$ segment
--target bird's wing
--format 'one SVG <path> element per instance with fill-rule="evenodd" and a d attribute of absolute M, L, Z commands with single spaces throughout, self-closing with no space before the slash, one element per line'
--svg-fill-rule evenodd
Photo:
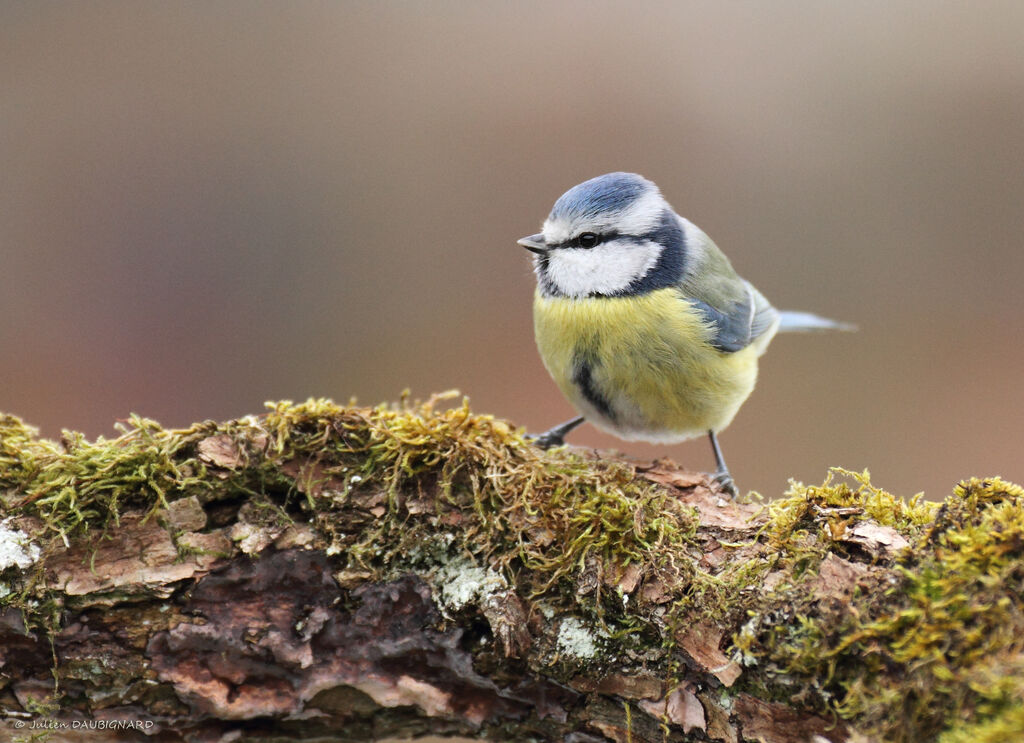
<path fill-rule="evenodd" d="M 700 312 L 712 331 L 711 344 L 723 352 L 736 352 L 746 347 L 777 326 L 779 314 L 762 294 L 748 282 L 737 275 L 726 257 L 706 234 L 690 222 L 681 218 L 686 238 L 686 252 L 689 265 L 679 287 L 682 297 Z"/>
<path fill-rule="evenodd" d="M 733 352 L 741 350 L 774 327 L 778 320 L 778 313 L 766 299 L 748 282 L 737 277 L 739 283 L 736 291 L 732 296 L 722 295 L 716 296 L 714 305 L 706 299 L 691 297 L 687 301 L 701 312 L 705 321 L 714 329 L 710 342 L 716 348 L 725 352 Z"/>

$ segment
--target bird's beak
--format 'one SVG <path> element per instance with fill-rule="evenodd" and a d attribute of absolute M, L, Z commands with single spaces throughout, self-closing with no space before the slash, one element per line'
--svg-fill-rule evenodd
<path fill-rule="evenodd" d="M 546 253 L 548 249 L 542 232 L 522 238 L 517 241 L 519 245 L 535 253 L 542 254 Z"/>

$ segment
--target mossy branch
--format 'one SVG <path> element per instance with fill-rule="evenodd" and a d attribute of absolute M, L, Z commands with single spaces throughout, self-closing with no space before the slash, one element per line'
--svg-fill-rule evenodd
<path fill-rule="evenodd" d="M 9 727 L 105 720 L 111 737 L 181 741 L 218 734 L 252 738 L 358 740 L 433 732 L 499 740 L 578 741 L 909 741 L 976 742 L 1024 739 L 1024 490 L 995 478 L 966 480 L 941 504 L 899 499 L 873 486 L 865 474 L 833 470 L 821 486 L 794 485 L 768 505 L 724 500 L 703 477 L 662 462 L 644 464 L 567 449 L 542 453 L 507 423 L 437 399 L 367 409 L 319 400 L 272 404 L 264 415 L 171 431 L 140 417 L 127 421 L 119 438 L 91 442 L 74 433 L 51 443 L 13 416 L 0 416 L 0 688 Z"/>

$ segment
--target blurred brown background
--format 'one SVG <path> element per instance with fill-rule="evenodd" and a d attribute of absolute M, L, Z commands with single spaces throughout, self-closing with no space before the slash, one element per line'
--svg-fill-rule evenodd
<path fill-rule="evenodd" d="M 556 197 L 579 181 L 610 170 L 634 170 L 656 181 L 672 204 L 711 235 L 741 271 L 779 307 L 811 310 L 860 324 L 860 333 L 778 338 L 765 358 L 758 389 L 721 441 L 740 487 L 778 495 L 789 477 L 820 482 L 828 465 L 871 469 L 876 483 L 899 493 L 943 497 L 962 476 L 998 474 L 1024 482 L 1021 452 L 1024 403 L 1024 3 L 769 2 L 707 3 L 32 2 L 0 4 L 0 410 L 20 415 L 52 436 L 65 427 L 105 436 L 131 410 L 173 426 L 261 411 L 263 400 L 325 396 L 371 403 L 458 387 L 474 405 L 537 431 L 571 416 L 532 347 L 530 259 L 514 240 L 537 229 Z M 714 467 L 704 440 L 663 449 L 622 447 L 641 454 L 660 452 L 696 469 Z M 611 447 L 617 442 L 584 428 L 574 442 Z"/>

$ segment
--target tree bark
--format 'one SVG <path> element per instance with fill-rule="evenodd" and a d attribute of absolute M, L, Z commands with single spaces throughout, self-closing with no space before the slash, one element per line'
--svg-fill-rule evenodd
<path fill-rule="evenodd" d="M 646 498 L 669 496 L 664 508 L 693 515 L 692 528 L 678 552 L 625 560 L 595 548 L 545 588 L 548 576 L 504 540 L 501 552 L 485 527 L 519 495 L 496 492 L 491 500 L 460 498 L 459 491 L 486 492 L 488 472 L 469 472 L 470 465 L 438 462 L 386 481 L 356 466 L 371 450 L 361 450 L 351 409 L 315 410 L 284 419 L 252 418 L 170 433 L 142 423 L 108 446 L 132 454 L 134 473 L 166 461 L 179 479 L 154 500 L 155 475 L 118 478 L 117 507 L 55 535 L 55 511 L 44 506 L 56 468 L 82 468 L 86 441 L 24 457 L 0 476 L 7 491 L 4 536 L 17 554 L 6 561 L 6 606 L 0 616 L 0 693 L 6 713 L 0 738 L 52 730 L 56 740 L 187 741 L 366 741 L 432 735 L 499 741 L 805 743 L 882 740 L 835 715 L 820 687 L 792 682 L 799 674 L 759 656 L 737 639 L 765 612 L 784 612 L 779 586 L 790 585 L 824 617 L 845 617 L 852 598 L 899 581 L 898 558 L 909 544 L 905 532 L 870 517 L 866 508 L 820 506 L 806 518 L 820 530 L 843 528 L 814 566 L 779 559 L 784 551 L 768 532 L 771 516 L 759 505 L 726 500 L 704 477 L 665 463 L 623 463 Z M 541 547 L 551 559 L 570 546 L 551 541 L 556 527 L 512 520 L 518 543 Z M 491 446 L 480 426 L 515 453 L 529 447 L 492 420 L 473 419 L 465 441 Z M 87 477 L 78 470 L 69 487 L 85 493 Z M 543 468 L 548 456 L 535 451 L 520 455 Z M 349 447 L 342 465 L 326 442 Z M 633 518 L 642 519 L 642 504 L 626 500 Z M 300 432 L 313 445 L 289 448 Z M 442 444 L 426 440 L 415 444 L 422 453 Z M 374 412 L 360 408 L 355 416 L 373 422 Z M 148 436 L 149 455 L 132 449 Z M 730 575 L 727 593 L 711 590 Z M 751 570 L 749 586 L 735 576 Z"/>

